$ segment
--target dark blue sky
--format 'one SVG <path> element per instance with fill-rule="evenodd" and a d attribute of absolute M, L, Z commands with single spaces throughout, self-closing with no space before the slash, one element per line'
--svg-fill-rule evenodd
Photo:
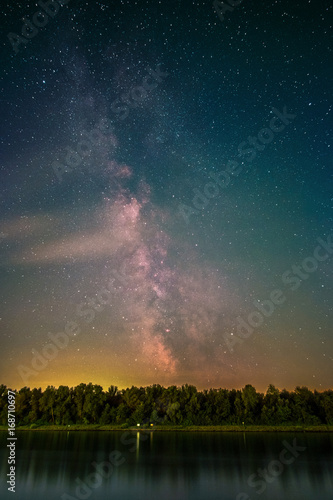
<path fill-rule="evenodd" d="M 240 387 L 250 382 L 263 391 L 271 382 L 281 388 L 304 385 L 321 390 L 332 386 L 332 181 L 331 158 L 332 107 L 332 8 L 329 2 L 244 1 L 220 18 L 211 2 L 70 2 L 45 13 L 35 2 L 9 4 L 2 8 L 1 55 L 1 212 L 0 245 L 2 381 L 14 388 L 92 382 L 107 386 L 192 383 L 200 387 Z M 46 26 L 26 28 L 33 21 Z"/>

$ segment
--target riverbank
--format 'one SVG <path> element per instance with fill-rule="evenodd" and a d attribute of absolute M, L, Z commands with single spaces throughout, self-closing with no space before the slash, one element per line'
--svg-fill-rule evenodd
<path fill-rule="evenodd" d="M 291 425 L 272 426 L 264 425 L 234 425 L 212 426 L 155 426 L 147 428 L 136 426 L 128 427 L 124 428 L 123 426 L 90 424 L 88 425 L 78 424 L 71 425 L 62 425 L 20 426 L 16 427 L 16 431 L 120 431 L 161 432 L 179 431 L 184 432 L 333 432 L 333 425 L 315 425 L 311 426 Z M 8 431 L 7 426 L 0 426 L 0 431 Z"/>

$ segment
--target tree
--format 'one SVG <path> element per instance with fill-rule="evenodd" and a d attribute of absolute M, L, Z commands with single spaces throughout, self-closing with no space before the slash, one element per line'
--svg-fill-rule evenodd
<path fill-rule="evenodd" d="M 146 420 L 145 417 L 146 417 L 144 409 L 144 405 L 141 401 L 132 414 L 130 419 L 131 421 L 130 423 L 135 425 L 138 423 L 142 423 Z"/>
<path fill-rule="evenodd" d="M 117 410 L 116 423 L 118 424 L 125 423 L 129 417 L 131 413 L 131 412 L 130 408 L 126 405 L 127 404 L 121 403 L 118 408 Z"/>
<path fill-rule="evenodd" d="M 325 391 L 323 395 L 322 394 L 322 399 L 320 403 L 321 406 L 324 410 L 325 414 L 325 422 L 330 425 L 333 425 L 333 390 L 328 390 L 330 391 Z"/>
<path fill-rule="evenodd" d="M 318 409 L 316 405 L 314 394 L 306 387 L 301 387 L 297 386 L 294 392 L 294 408 L 296 420 L 300 423 L 314 425 L 320 423 L 320 419 L 316 416 L 318 413 Z"/>
<path fill-rule="evenodd" d="M 48 386 L 42 394 L 39 403 L 41 414 L 41 418 L 43 422 L 47 423 L 51 422 L 54 424 L 55 419 L 54 418 L 54 413 L 56 402 L 56 389 L 52 386 Z"/>
<path fill-rule="evenodd" d="M 234 416 L 235 422 L 239 424 L 245 421 L 245 415 L 246 417 L 244 403 L 241 391 L 237 390 L 236 393 L 234 401 Z"/>
<path fill-rule="evenodd" d="M 111 424 L 113 420 L 112 419 L 111 407 L 108 402 L 104 408 L 101 415 L 99 422 L 102 425 L 106 425 Z"/>
<path fill-rule="evenodd" d="M 280 401 L 280 392 L 274 385 L 270 384 L 267 390 L 266 394 L 263 399 L 263 404 L 261 412 L 261 422 L 264 424 L 273 424 L 277 423 L 278 416 L 277 412 Z"/>
<path fill-rule="evenodd" d="M 76 423 L 81 423 L 83 422 L 84 414 L 84 410 L 83 410 L 86 393 L 86 384 L 82 383 L 80 384 L 74 388 L 73 393 L 73 401 L 75 408 L 76 412 L 75 419 Z"/>
<path fill-rule="evenodd" d="M 225 389 L 219 389 L 216 393 L 215 403 L 216 407 L 216 414 L 217 424 L 226 423 L 229 421 L 231 412 L 231 407 L 229 397 L 229 391 Z"/>
<path fill-rule="evenodd" d="M 121 392 L 119 391 L 117 386 L 115 386 L 111 385 L 108 389 L 105 394 L 105 402 L 109 404 L 111 407 L 115 407 L 119 406 L 121 399 Z"/>
<path fill-rule="evenodd" d="M 105 399 L 102 386 L 89 383 L 85 389 L 85 395 L 82 412 L 83 412 L 83 418 L 85 423 L 97 423 L 99 420 L 105 403 Z"/>
<path fill-rule="evenodd" d="M 42 413 L 40 409 L 40 400 L 42 396 L 42 392 L 40 387 L 39 389 L 34 388 L 32 391 L 31 395 L 30 404 L 31 409 L 28 416 L 29 418 L 30 423 L 34 423 L 38 422 L 41 418 L 42 417 Z"/>
<path fill-rule="evenodd" d="M 167 409 L 166 413 L 170 422 L 174 424 L 181 424 L 183 419 L 181 412 L 179 410 L 180 406 L 180 402 L 173 402 L 175 403 L 170 403 Z"/>
<path fill-rule="evenodd" d="M 180 387 L 174 385 L 166 388 L 159 385 L 154 385 L 147 387 L 132 387 L 118 391 L 117 386 L 110 386 L 106 392 L 100 385 L 83 383 L 75 387 L 61 386 L 57 389 L 50 385 L 43 391 L 39 388 L 32 389 L 25 387 L 16 392 L 16 419 L 17 425 L 36 423 L 63 425 L 74 423 L 98 423 L 105 425 L 112 423 L 132 425 L 139 423 L 153 423 L 183 425 L 199 425 L 240 424 L 244 422 L 248 424 L 260 423 L 273 425 L 291 422 L 311 425 L 316 424 L 333 424 L 333 391 L 329 390 L 321 393 L 317 391 L 312 392 L 306 387 L 297 387 L 292 393 L 285 390 L 280 391 L 273 384 L 269 385 L 266 394 L 257 393 L 255 388 L 250 383 L 241 390 L 214 389 L 199 391 L 192 385 L 186 384 Z M 6 385 L 0 385 L 0 421 L 6 424 L 7 420 L 8 391 Z"/>
<path fill-rule="evenodd" d="M 59 386 L 59 387 L 56 393 L 56 404 L 55 413 L 56 423 L 60 425 L 66 425 L 74 423 L 73 406 L 72 391 L 66 386 Z"/>
<path fill-rule="evenodd" d="M 258 407 L 259 397 L 255 389 L 252 385 L 248 384 L 242 390 L 242 396 L 241 396 L 244 407 L 244 421 L 247 423 L 255 423 L 258 413 Z"/>
<path fill-rule="evenodd" d="M 31 391 L 29 387 L 24 387 L 16 393 L 15 403 L 16 409 L 16 414 L 17 422 L 25 425 L 29 424 L 29 415 L 31 408 L 30 402 L 31 398 Z"/>
<path fill-rule="evenodd" d="M 2 425 L 6 425 L 7 423 L 8 396 L 8 390 L 6 386 L 2 384 L 0 386 L 0 424 Z"/>

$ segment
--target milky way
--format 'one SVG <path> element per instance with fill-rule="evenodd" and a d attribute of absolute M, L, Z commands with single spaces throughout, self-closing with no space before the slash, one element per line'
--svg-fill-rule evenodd
<path fill-rule="evenodd" d="M 35 37 L 15 52 L 6 34 L 21 31 L 21 18 L 35 11 L 8 4 L 4 9 L 4 68 L 2 138 L 0 255 L 1 297 L 2 382 L 15 388 L 93 382 L 105 386 L 193 383 L 198 387 L 240 387 L 250 382 L 263 391 L 270 383 L 291 389 L 300 384 L 319 389 L 332 386 L 332 260 L 329 241 L 332 230 L 332 210 L 329 122 L 331 114 L 329 68 L 329 4 L 273 2 L 255 7 L 242 3 L 222 19 L 210 5 L 186 6 L 174 1 L 166 4 L 122 2 L 120 6 L 70 3 Z M 284 276 L 295 271 L 297 265 L 304 265 L 299 286 L 294 291 Z M 319 239 L 325 242 L 327 258 L 312 260 Z M 51 348 L 55 338 L 61 338 L 65 345 Z M 304 269 L 312 263 L 313 269 L 304 276 Z"/>

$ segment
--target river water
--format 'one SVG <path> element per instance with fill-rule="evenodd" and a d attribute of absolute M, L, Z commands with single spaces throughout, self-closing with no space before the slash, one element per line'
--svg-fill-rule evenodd
<path fill-rule="evenodd" d="M 333 500 L 333 433 L 246 433 L 194 432 L 137 432 L 133 431 L 109 432 L 88 431 L 84 432 L 47 432 L 17 431 L 16 452 L 16 479 L 15 494 L 7 490 L 6 476 L 9 472 L 7 438 L 6 432 L 0 433 L 0 462 L 1 468 L 0 499 L 33 500 L 76 499 L 115 500 L 276 500 Z"/>

